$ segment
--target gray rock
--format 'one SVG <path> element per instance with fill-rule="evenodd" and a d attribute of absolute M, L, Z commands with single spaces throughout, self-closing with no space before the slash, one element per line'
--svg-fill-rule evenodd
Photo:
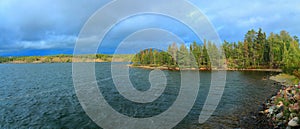
<path fill-rule="evenodd" d="M 270 99 L 273 100 L 277 99 L 276 98 L 276 96 L 274 96 Z"/>
<path fill-rule="evenodd" d="M 268 110 L 269 113 L 272 114 L 273 114 L 274 108 L 270 107 Z"/>
<path fill-rule="evenodd" d="M 278 122 L 277 126 L 279 126 L 283 125 L 283 122 Z"/>
<path fill-rule="evenodd" d="M 277 114 L 276 117 L 278 119 L 282 118 L 283 114 L 283 112 L 281 112 Z"/>
<path fill-rule="evenodd" d="M 298 117 L 295 117 L 288 122 L 288 126 L 294 127 L 299 126 L 298 121 L 299 120 Z"/>

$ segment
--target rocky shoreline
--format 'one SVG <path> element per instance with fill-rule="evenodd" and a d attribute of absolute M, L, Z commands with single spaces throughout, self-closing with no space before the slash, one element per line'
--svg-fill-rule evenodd
<path fill-rule="evenodd" d="M 154 70 L 152 69 L 168 70 L 178 71 L 183 70 L 190 70 L 207 71 L 252 71 L 269 72 L 276 72 L 281 73 L 282 71 L 282 69 L 233 69 L 229 68 L 225 69 L 215 69 L 199 68 L 200 69 L 196 68 L 183 68 L 181 69 L 177 67 L 173 68 L 171 68 L 164 66 L 142 66 L 144 65 L 139 66 L 135 66 L 131 64 L 127 66 L 130 66 L 128 67 L 138 68 L 149 69 Z"/>
<path fill-rule="evenodd" d="M 276 128 L 280 129 L 287 128 L 287 129 L 294 128 L 300 128 L 300 123 L 299 119 L 300 115 L 300 85 L 299 80 L 298 80 L 294 77 L 289 75 L 279 74 L 279 75 L 271 77 L 270 79 L 276 81 L 277 83 L 281 88 L 268 100 L 262 105 L 262 110 L 257 114 L 263 122 L 260 126 L 264 126 L 267 128 Z M 298 81 L 298 84 L 294 81 Z M 295 80 L 291 80 L 294 78 Z"/>

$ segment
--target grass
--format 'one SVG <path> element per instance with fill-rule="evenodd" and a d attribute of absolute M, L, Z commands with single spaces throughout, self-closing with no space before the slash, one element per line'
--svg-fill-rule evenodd
<path fill-rule="evenodd" d="M 297 76 L 282 73 L 281 74 L 274 76 L 273 75 L 270 79 L 275 81 L 283 83 L 289 85 L 294 85 L 298 84 L 299 80 L 300 82 L 299 78 L 295 77 Z"/>

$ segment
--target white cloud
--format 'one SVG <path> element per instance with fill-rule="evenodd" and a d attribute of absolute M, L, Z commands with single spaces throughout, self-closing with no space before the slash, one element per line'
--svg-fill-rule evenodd
<path fill-rule="evenodd" d="M 273 32 L 278 32 L 281 30 L 285 30 L 289 32 L 293 35 L 300 35 L 300 27 L 298 27 L 300 22 L 300 0 L 279 0 L 275 1 L 271 0 L 254 0 L 250 1 L 242 0 L 229 0 L 225 1 L 221 0 L 207 1 L 202 1 L 190 0 L 195 4 L 203 11 L 217 28 L 220 26 L 224 26 L 224 29 L 218 29 L 221 38 L 226 40 L 233 41 L 242 40 L 245 33 L 250 29 L 256 29 L 261 28 L 268 33 Z"/>

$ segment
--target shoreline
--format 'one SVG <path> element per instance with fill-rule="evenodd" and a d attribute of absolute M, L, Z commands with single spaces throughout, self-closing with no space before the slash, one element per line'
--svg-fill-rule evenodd
<path fill-rule="evenodd" d="M 103 54 L 99 54 L 93 55 L 95 54 L 77 55 L 69 55 L 59 54 L 59 55 L 39 56 L 29 56 L 1 57 L 0 55 L 0 64 L 31 64 L 50 63 L 62 63 L 81 62 L 130 62 L 132 58 L 133 55 L 127 54 L 117 54 L 113 55 Z"/>
<path fill-rule="evenodd" d="M 194 71 L 249 71 L 266 72 L 274 72 L 281 73 L 283 72 L 282 69 L 210 69 L 202 68 L 198 69 L 194 68 L 189 68 L 179 69 L 178 67 L 174 68 L 171 68 L 164 66 L 155 67 L 151 66 L 134 66 L 131 64 L 128 65 L 128 67 L 136 68 L 149 69 L 151 70 L 156 69 L 164 70 L 177 71 L 183 70 Z M 10 62 L 0 63 L 1 64 L 43 64 L 60 63 L 74 63 L 72 62 L 61 62 L 57 61 L 49 62 L 44 62 L 38 61 L 32 62 L 14 61 L 16 62 Z M 120 63 L 125 62 L 123 63 L 127 63 L 129 62 L 119 61 L 109 61 L 98 60 L 94 61 L 84 61 L 81 63 L 106 63 L 115 62 Z M 79 63 L 82 61 L 75 61 L 75 63 Z"/>
<path fill-rule="evenodd" d="M 257 105 L 257 110 L 253 112 L 252 111 L 248 114 L 240 119 L 241 127 L 244 128 L 254 128 L 269 129 L 273 128 L 280 129 L 288 129 L 299 128 L 300 126 L 300 121 L 294 121 L 296 116 L 300 116 L 300 108 L 295 106 L 294 102 L 285 101 L 291 99 L 291 97 L 284 98 L 286 97 L 283 96 L 287 95 L 287 96 L 292 94 L 286 94 L 287 92 L 285 91 L 289 90 L 296 93 L 297 90 L 300 90 L 300 84 L 296 86 L 292 85 L 297 81 L 297 85 L 300 80 L 298 79 L 294 76 L 286 74 L 280 73 L 280 74 L 269 77 L 268 80 L 272 81 L 272 85 L 276 87 L 276 91 L 270 91 L 271 95 Z M 296 100 L 300 103 L 300 92 L 298 92 L 296 96 L 299 96 Z M 295 108 L 298 108 L 297 113 L 295 114 Z M 296 78 L 295 82 L 291 80 L 295 79 L 293 78 Z"/>
<path fill-rule="evenodd" d="M 274 84 L 280 86 L 279 90 L 272 96 L 263 103 L 263 110 L 259 111 L 259 114 L 263 115 L 262 118 L 266 118 L 269 125 L 273 126 L 273 128 L 299 128 L 300 126 L 300 122 L 298 117 L 300 116 L 300 91 L 299 93 L 300 87 L 300 82 L 298 78 L 292 75 L 284 74 L 278 74 L 280 75 L 271 76 L 270 79 L 274 81 L 278 84 Z"/>
<path fill-rule="evenodd" d="M 267 79 L 274 81 L 274 85 L 278 86 L 278 90 L 272 95 L 258 106 L 257 112 L 250 113 L 248 117 L 241 121 L 244 125 L 240 126 L 251 125 L 251 127 L 260 128 L 300 128 L 300 119 L 299 121 L 300 115 L 300 79 L 292 75 L 283 74 L 281 69 L 227 69 L 227 71 L 251 71 L 272 72 L 276 72 L 281 73 L 270 77 Z M 169 70 L 169 67 L 161 67 L 141 66 L 137 66 L 127 65 L 130 67 L 140 68 L 147 69 L 154 69 Z M 217 69 L 206 70 L 200 69 L 182 69 L 184 70 L 188 70 L 211 71 L 220 71 Z M 179 71 L 179 68 L 173 69 L 174 70 Z M 223 70 L 225 69 L 220 69 Z"/>
<path fill-rule="evenodd" d="M 59 63 L 74 63 L 72 62 L 6 62 L 4 63 L 0 63 L 1 64 L 44 64 Z M 107 63 L 112 61 L 95 61 L 95 63 Z M 81 62 L 84 63 L 92 63 L 92 61 L 88 61 L 86 62 Z M 73 62 L 76 63 L 81 63 L 79 62 Z"/>
<path fill-rule="evenodd" d="M 266 72 L 276 72 L 281 73 L 283 72 L 282 69 L 214 69 L 198 68 L 200 69 L 193 68 L 189 68 L 179 69 L 178 67 L 174 68 L 170 68 L 165 66 L 154 67 L 150 66 L 134 66 L 131 64 L 127 66 L 130 66 L 128 67 L 136 68 L 149 69 L 153 70 L 154 69 L 167 70 L 178 71 L 182 70 L 199 71 L 251 71 Z"/>
<path fill-rule="evenodd" d="M 59 63 L 73 63 L 72 61 L 70 62 L 62 62 L 58 61 L 48 62 L 43 62 L 39 61 L 31 62 L 15 61 L 16 62 L 8 62 L 0 63 L 1 64 L 44 64 Z M 94 61 L 74 61 L 74 63 L 106 63 L 115 62 L 120 63 L 125 62 L 123 63 L 127 63 L 129 62 L 121 61 L 109 61 L 98 60 Z"/>

